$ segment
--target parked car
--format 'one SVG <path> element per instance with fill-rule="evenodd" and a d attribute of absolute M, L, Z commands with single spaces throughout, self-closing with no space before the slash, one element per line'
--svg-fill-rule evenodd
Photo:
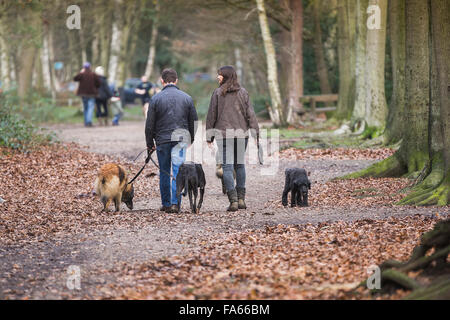
<path fill-rule="evenodd" d="M 135 99 L 140 96 L 135 93 L 135 90 L 137 87 L 141 82 L 142 81 L 138 78 L 130 78 L 125 81 L 125 83 L 123 87 L 119 87 L 118 89 L 122 103 L 123 106 L 127 105 L 125 104 L 135 103 Z"/>

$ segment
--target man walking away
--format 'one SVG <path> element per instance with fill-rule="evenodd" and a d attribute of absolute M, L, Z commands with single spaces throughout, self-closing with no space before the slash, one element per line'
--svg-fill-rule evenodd
<path fill-rule="evenodd" d="M 147 117 L 148 108 L 150 100 L 150 91 L 153 87 L 152 83 L 149 82 L 147 77 L 145 75 L 141 77 L 141 82 L 137 87 L 135 90 L 135 93 L 141 96 L 142 103 L 143 107 L 144 116 Z"/>
<path fill-rule="evenodd" d="M 198 119 L 192 98 L 176 86 L 178 79 L 176 71 L 172 69 L 164 69 L 161 75 L 162 90 L 151 98 L 146 121 L 145 133 L 148 152 L 156 150 L 160 169 L 160 189 L 162 205 L 160 211 L 171 212 L 178 212 L 178 203 L 176 195 L 176 177 L 180 166 L 185 160 L 186 155 L 187 143 L 193 143 L 195 134 L 194 124 Z M 190 141 L 183 140 L 183 134 L 178 130 L 183 130 L 185 134 L 189 133 L 190 137 Z M 169 172 L 171 171 L 174 178 L 171 185 Z"/>
<path fill-rule="evenodd" d="M 98 93 L 98 89 L 101 83 L 99 77 L 95 73 L 91 71 L 91 66 L 89 62 L 87 62 L 83 65 L 83 69 L 75 76 L 73 80 L 80 83 L 77 91 L 77 95 L 81 97 L 83 102 L 84 124 L 87 128 L 92 126 L 92 119 L 93 113 L 95 106 L 95 99 Z"/>

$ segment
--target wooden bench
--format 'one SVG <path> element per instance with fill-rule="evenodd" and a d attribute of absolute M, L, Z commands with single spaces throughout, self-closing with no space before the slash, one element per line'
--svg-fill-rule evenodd
<path fill-rule="evenodd" d="M 311 115 L 310 120 L 315 121 L 317 112 L 318 113 L 332 111 L 336 110 L 336 106 L 329 106 L 320 108 L 316 108 L 316 103 L 319 102 L 333 102 L 338 101 L 339 96 L 337 95 L 339 94 L 325 94 L 321 95 L 306 95 L 299 98 L 299 99 L 302 104 L 306 103 L 310 103 L 310 108 Z M 298 113 L 305 113 L 305 109 L 303 107 L 301 110 L 297 110 Z"/>

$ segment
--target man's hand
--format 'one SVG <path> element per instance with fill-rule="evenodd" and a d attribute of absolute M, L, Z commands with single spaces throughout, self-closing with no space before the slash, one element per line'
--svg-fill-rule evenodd
<path fill-rule="evenodd" d="M 156 149 L 156 147 L 154 146 L 150 147 L 148 147 L 147 150 L 147 157 L 145 161 L 147 164 L 150 161 L 151 155 Z"/>

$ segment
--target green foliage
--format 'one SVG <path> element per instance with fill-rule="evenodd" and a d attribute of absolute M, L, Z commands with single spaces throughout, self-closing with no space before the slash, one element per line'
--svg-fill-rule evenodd
<path fill-rule="evenodd" d="M 21 113 L 21 111 L 33 108 L 25 103 L 19 103 L 17 97 L 12 94 L 7 93 L 0 96 L 0 147 L 4 147 L 16 150 L 25 151 L 39 145 L 51 143 L 55 137 L 42 129 L 34 125 L 28 118 L 33 115 L 36 116 L 37 112 L 31 112 L 27 114 L 27 112 Z"/>
<path fill-rule="evenodd" d="M 375 127 L 371 127 L 367 126 L 362 134 L 362 138 L 365 139 L 373 139 L 378 137 L 382 135 L 384 131 L 384 129 L 383 128 Z"/>
<path fill-rule="evenodd" d="M 202 81 L 198 80 L 200 81 L 196 81 L 190 82 L 180 81 L 179 85 L 181 89 L 189 94 L 194 100 L 194 104 L 196 108 L 199 119 L 203 119 L 206 117 L 208 110 L 211 96 L 213 92 L 218 86 L 217 82 L 213 81 Z"/>
<path fill-rule="evenodd" d="M 251 95 L 251 101 L 253 105 L 255 113 L 260 117 L 264 116 L 264 114 L 262 115 L 258 114 L 262 112 L 263 110 L 267 110 L 271 102 L 270 97 L 269 95 L 263 95 L 253 94 L 255 95 Z M 268 113 L 265 114 L 267 118 L 268 120 L 269 118 L 269 117 Z"/>

